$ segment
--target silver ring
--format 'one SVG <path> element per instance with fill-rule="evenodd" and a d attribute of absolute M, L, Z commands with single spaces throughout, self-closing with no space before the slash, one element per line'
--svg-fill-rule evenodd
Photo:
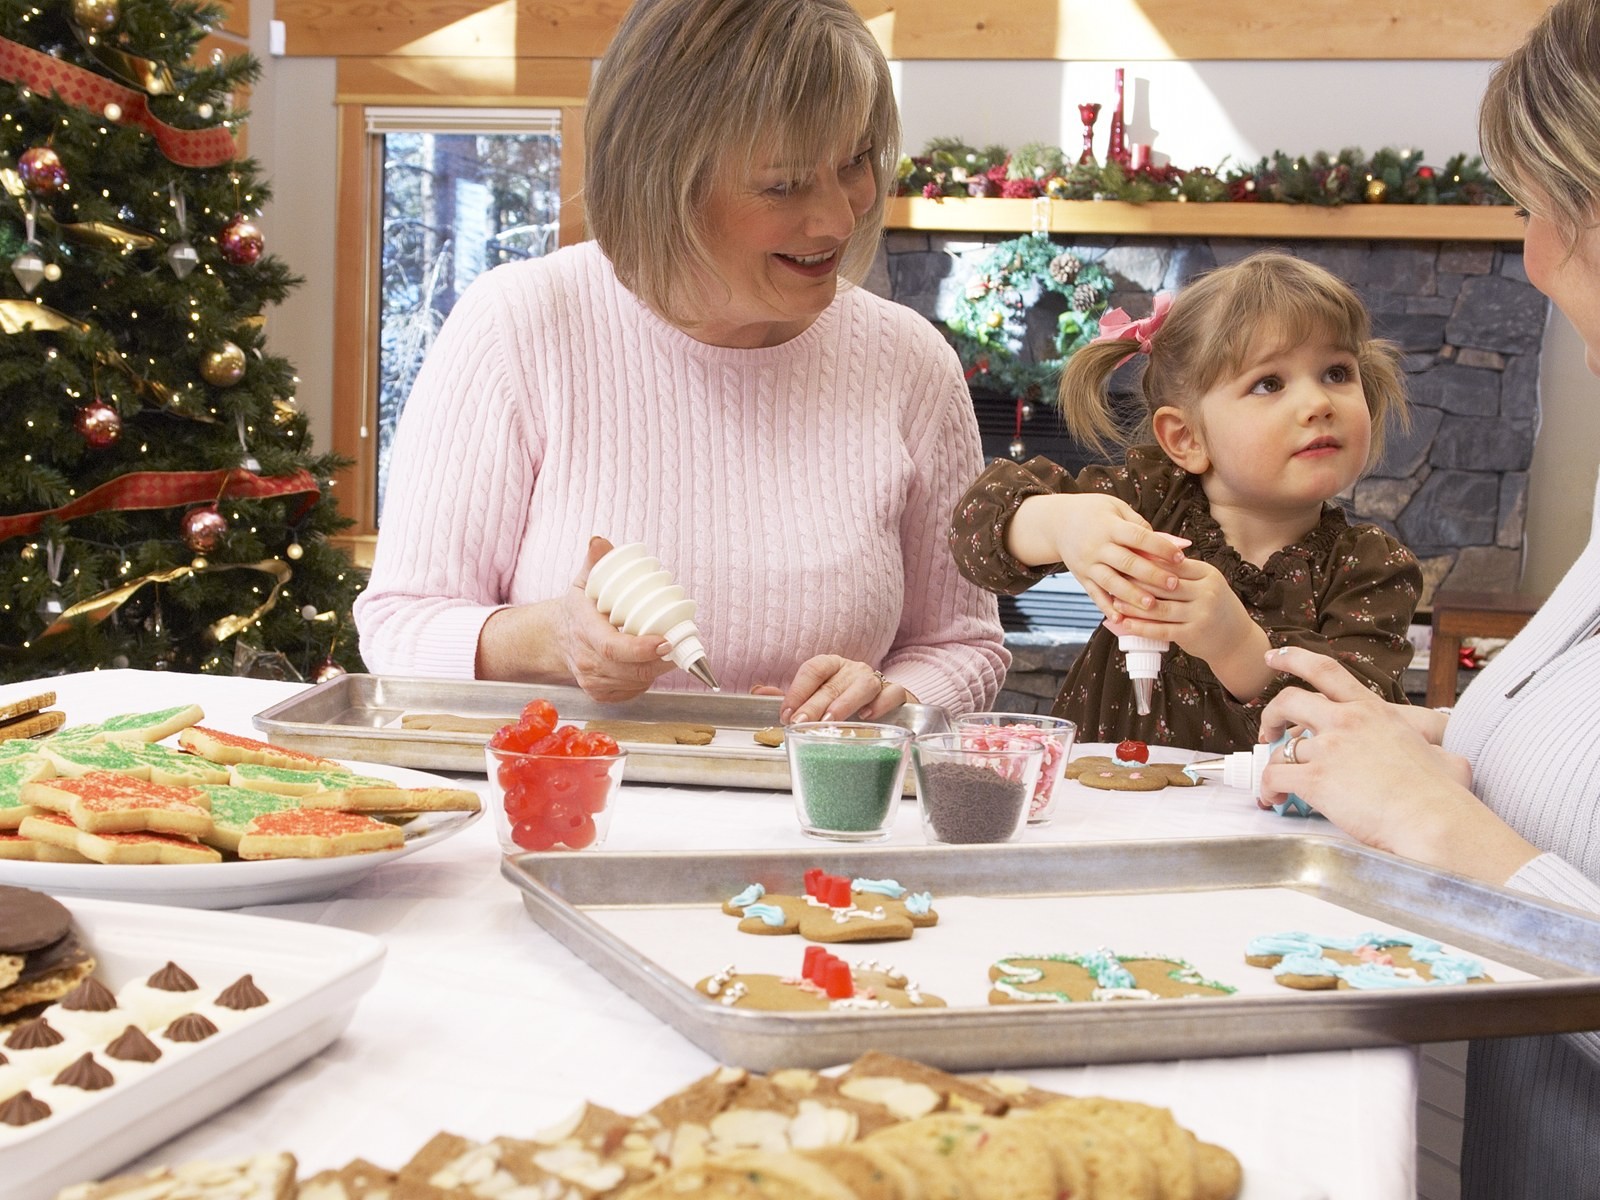
<path fill-rule="evenodd" d="M 1306 736 L 1302 733 L 1291 737 L 1285 744 L 1283 748 L 1284 761 L 1290 764 L 1300 764 L 1297 755 L 1297 744 Z"/>

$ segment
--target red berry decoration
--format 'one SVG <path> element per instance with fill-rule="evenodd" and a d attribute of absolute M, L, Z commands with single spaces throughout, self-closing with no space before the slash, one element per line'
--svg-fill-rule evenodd
<path fill-rule="evenodd" d="M 1148 747 L 1144 742 L 1133 740 L 1124 740 L 1117 745 L 1115 752 L 1115 758 L 1126 762 L 1133 761 L 1144 763 L 1149 763 L 1149 752 Z"/>
<path fill-rule="evenodd" d="M 181 526 L 182 540 L 196 554 L 210 553 L 219 545 L 228 531 L 228 523 L 213 504 L 191 510 L 184 515 Z"/>
<path fill-rule="evenodd" d="M 74 417 L 74 426 L 91 449 L 105 449 L 116 443 L 120 436 L 123 421 L 116 409 L 97 398 L 92 402 L 77 410 Z"/>
<path fill-rule="evenodd" d="M 264 238 L 258 227 L 244 214 L 238 213 L 233 215 L 217 236 L 218 245 L 225 260 L 235 266 L 250 266 L 260 258 L 264 248 Z"/>
<path fill-rule="evenodd" d="M 35 195 L 45 197 L 56 195 L 67 186 L 67 173 L 57 153 L 49 145 L 29 148 L 17 160 L 18 173 L 27 189 Z"/>

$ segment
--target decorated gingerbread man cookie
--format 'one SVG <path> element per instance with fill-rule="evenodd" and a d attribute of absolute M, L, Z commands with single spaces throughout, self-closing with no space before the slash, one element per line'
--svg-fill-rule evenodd
<path fill-rule="evenodd" d="M 870 960 L 851 965 L 816 946 L 807 947 L 801 972 L 793 976 L 741 973 L 733 964 L 695 984 L 696 989 L 726 1006 L 776 1011 L 876 1010 L 894 1008 L 945 1007 L 943 999 L 922 992 L 916 983 L 890 965 Z"/>
<path fill-rule="evenodd" d="M 1255 937 L 1247 946 L 1246 963 L 1272 970 L 1275 981 L 1284 986 L 1304 990 L 1397 988 L 1492 981 L 1475 958 L 1446 951 L 1440 943 L 1423 937 L 1367 932 L 1351 937 L 1289 932 Z"/>
<path fill-rule="evenodd" d="M 1050 955 L 1009 956 L 993 964 L 988 971 L 993 986 L 989 996 L 989 1004 L 1046 1003 L 1070 1003 L 1100 1001 L 1154 1000 L 1187 997 L 1225 996 L 1234 993 L 1236 988 L 1202 977 L 1192 965 L 1182 960 L 1164 957 L 1119 955 L 1103 948 L 1087 955 L 1054 954 Z"/>
<path fill-rule="evenodd" d="M 1070 761 L 1065 770 L 1065 777 L 1099 790 L 1128 791 L 1155 791 L 1170 786 L 1187 787 L 1196 785 L 1200 780 L 1184 773 L 1183 764 L 1150 762 L 1148 746 L 1142 742 L 1127 740 L 1116 746 L 1115 756 L 1093 755 L 1081 756 Z"/>
<path fill-rule="evenodd" d="M 759 935 L 784 935 L 797 933 L 808 941 L 829 943 L 838 942 L 902 940 L 910 937 L 915 927 L 937 924 L 929 893 L 912 893 L 896 881 L 861 879 L 831 876 L 814 867 L 805 874 L 805 896 L 767 893 L 763 885 L 754 883 L 722 904 L 724 913 L 741 917 L 739 930 Z"/>

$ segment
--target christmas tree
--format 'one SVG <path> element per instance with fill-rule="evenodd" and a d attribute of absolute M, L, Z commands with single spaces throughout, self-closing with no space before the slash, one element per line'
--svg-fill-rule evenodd
<path fill-rule="evenodd" d="M 349 607 L 364 579 L 326 538 L 346 526 L 327 490 L 340 459 L 313 454 L 291 364 L 265 349 L 262 311 L 300 281 L 265 246 L 256 215 L 270 196 L 253 160 L 239 156 L 234 134 L 244 116 L 234 99 L 260 72 L 254 58 L 201 52 L 201 43 L 225 16 L 217 5 L 156 0 L 0 0 L 0 465 L 0 676 L 16 679 L 108 666 L 317 678 L 359 667 Z"/>

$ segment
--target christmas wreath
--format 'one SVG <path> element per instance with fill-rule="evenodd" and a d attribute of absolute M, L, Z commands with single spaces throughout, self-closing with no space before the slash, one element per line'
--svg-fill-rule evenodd
<path fill-rule="evenodd" d="M 1095 336 L 1113 286 L 1110 274 L 1097 263 L 1087 263 L 1043 234 L 1032 234 L 991 246 L 975 263 L 973 275 L 947 324 L 970 381 L 1029 402 L 1052 395 L 1065 360 Z M 1029 312 L 1047 312 L 1058 307 L 1051 347 L 1055 353 L 1043 356 L 1023 354 L 1029 340 Z M 1065 303 L 1040 303 L 1052 294 L 1063 298 Z"/>
<path fill-rule="evenodd" d="M 1352 203 L 1455 205 L 1509 205 L 1515 202 L 1490 176 L 1479 157 L 1457 154 L 1439 168 L 1425 164 L 1421 150 L 1386 148 L 1367 158 L 1359 148 L 1292 156 L 1277 151 L 1250 166 L 1182 169 L 1169 164 L 1132 167 L 1118 160 L 1073 162 L 1061 148 L 1033 142 L 1013 152 L 1002 146 L 973 147 L 952 138 L 930 140 L 921 155 L 901 158 L 897 193 L 935 199 L 972 196 L 1031 199 L 1208 202 L 1265 202 L 1335 206 Z"/>

